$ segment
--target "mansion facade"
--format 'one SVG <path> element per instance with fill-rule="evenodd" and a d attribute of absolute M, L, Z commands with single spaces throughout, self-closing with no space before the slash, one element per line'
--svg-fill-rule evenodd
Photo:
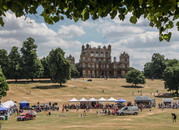
<path fill-rule="evenodd" d="M 116 61 L 116 57 L 115 56 L 113 61 L 112 63 L 111 56 L 111 45 L 108 45 L 108 47 L 104 46 L 102 49 L 99 45 L 98 48 L 91 48 L 91 47 L 88 43 L 85 47 L 83 44 L 82 48 L 79 62 L 77 65 L 77 66 L 81 73 L 81 76 L 84 78 L 93 78 L 116 77 L 114 78 L 120 77 L 122 78 L 126 76 L 126 74 L 129 70 L 129 56 L 127 53 L 123 52 L 119 57 L 119 62 Z M 74 59 L 71 57 L 70 55 L 71 59 Z"/>

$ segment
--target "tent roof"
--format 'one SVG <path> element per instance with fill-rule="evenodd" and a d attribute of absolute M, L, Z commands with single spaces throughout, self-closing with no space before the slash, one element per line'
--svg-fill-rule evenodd
<path fill-rule="evenodd" d="M 94 98 L 91 98 L 91 99 L 88 100 L 91 101 L 95 101 L 93 102 L 98 101 Z"/>
<path fill-rule="evenodd" d="M 77 102 L 80 101 L 75 98 L 72 99 L 68 101 L 71 102 Z"/>
<path fill-rule="evenodd" d="M 105 98 L 101 97 L 98 101 L 102 102 L 106 102 L 107 100 Z"/>
<path fill-rule="evenodd" d="M 25 104 L 29 103 L 25 100 L 23 100 L 23 101 L 18 104 Z"/>
<path fill-rule="evenodd" d="M 112 97 L 110 98 L 106 101 L 111 102 L 115 102 L 117 100 Z"/>
<path fill-rule="evenodd" d="M 173 98 L 163 98 L 162 101 L 165 102 L 173 102 Z"/>
<path fill-rule="evenodd" d="M 3 107 L 8 109 L 15 105 L 15 103 L 11 100 L 9 101 L 4 102 L 0 105 Z"/>
<path fill-rule="evenodd" d="M 5 108 L 0 105 L 0 111 L 7 111 L 7 108 Z"/>
<path fill-rule="evenodd" d="M 127 102 L 127 101 L 121 98 L 120 99 L 115 102 Z"/>
<path fill-rule="evenodd" d="M 136 95 L 135 100 L 142 101 L 150 101 L 151 100 L 150 96 L 137 96 Z"/>
<path fill-rule="evenodd" d="M 83 98 L 78 101 L 83 102 L 89 101 L 83 97 Z"/>

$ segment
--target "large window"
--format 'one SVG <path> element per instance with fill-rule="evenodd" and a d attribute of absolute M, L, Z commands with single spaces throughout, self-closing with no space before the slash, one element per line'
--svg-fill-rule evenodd
<path fill-rule="evenodd" d="M 106 52 L 105 55 L 105 57 L 108 57 L 108 52 Z"/>
<path fill-rule="evenodd" d="M 90 56 L 92 56 L 90 57 L 94 56 L 94 54 L 92 51 Z"/>

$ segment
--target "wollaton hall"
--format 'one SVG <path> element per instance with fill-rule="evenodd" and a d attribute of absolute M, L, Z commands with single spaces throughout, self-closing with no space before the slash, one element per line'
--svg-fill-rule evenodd
<path fill-rule="evenodd" d="M 126 74 L 129 70 L 129 56 L 127 53 L 123 52 L 119 57 L 119 62 L 116 61 L 116 57 L 114 57 L 113 63 L 111 60 L 111 45 L 108 45 L 108 47 L 104 46 L 102 49 L 99 45 L 98 48 L 91 48 L 91 47 L 88 43 L 85 48 L 84 44 L 82 47 L 79 63 L 77 64 L 76 64 L 79 69 L 81 73 L 81 76 L 85 78 L 94 78 L 115 77 L 113 78 L 122 77 L 122 78 L 126 76 Z M 74 57 L 70 56 L 66 58 L 69 59 L 73 65 L 75 61 Z"/>

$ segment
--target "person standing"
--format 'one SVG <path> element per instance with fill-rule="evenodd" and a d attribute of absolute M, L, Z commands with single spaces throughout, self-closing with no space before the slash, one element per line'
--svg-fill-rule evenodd
<path fill-rule="evenodd" d="M 171 113 L 173 120 L 173 124 L 175 122 L 176 124 L 176 119 L 177 117 L 175 113 Z"/>

